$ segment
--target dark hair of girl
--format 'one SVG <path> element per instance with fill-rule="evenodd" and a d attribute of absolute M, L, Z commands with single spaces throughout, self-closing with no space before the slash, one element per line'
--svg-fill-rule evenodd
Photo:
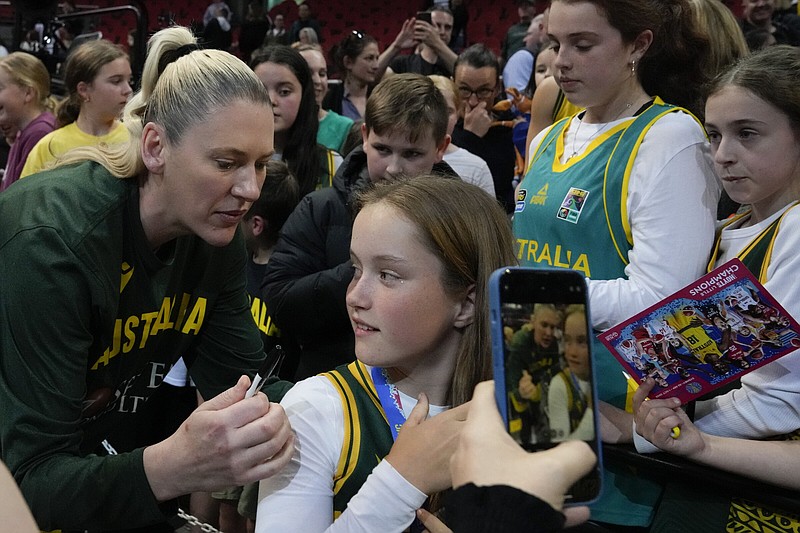
<path fill-rule="evenodd" d="M 642 31 L 649 30 L 653 31 L 653 41 L 636 69 L 643 87 L 648 94 L 661 96 L 665 102 L 684 107 L 701 118 L 703 109 L 702 89 L 711 75 L 703 70 L 703 65 L 707 64 L 706 58 L 709 54 L 709 43 L 707 37 L 701 33 L 694 21 L 692 10 L 686 0 L 588 0 L 603 11 L 610 24 L 620 32 L 625 42 L 633 42 Z M 571 3 L 577 0 L 557 0 Z"/>
<path fill-rule="evenodd" d="M 282 157 L 299 183 L 301 197 L 314 190 L 317 185 L 324 153 L 317 145 L 317 134 L 319 126 L 318 112 L 310 68 L 301 54 L 289 46 L 283 45 L 272 45 L 260 49 L 254 53 L 250 66 L 254 69 L 260 64 L 269 62 L 284 66 L 290 70 L 300 83 L 302 93 L 298 111 L 294 123 L 288 130 L 285 144 L 282 150 Z"/>

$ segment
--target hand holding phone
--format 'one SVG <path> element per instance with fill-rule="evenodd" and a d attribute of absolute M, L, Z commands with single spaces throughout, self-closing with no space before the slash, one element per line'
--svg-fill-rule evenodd
<path fill-rule="evenodd" d="M 591 353 L 591 331 L 588 313 L 587 289 L 584 278 L 577 272 L 566 270 L 518 268 L 504 268 L 495 272 L 490 281 L 490 296 L 496 400 L 507 430 L 524 449 L 531 451 L 548 449 L 563 441 L 578 440 L 586 442 L 600 457 L 600 451 L 597 409 Z M 594 500 L 600 493 L 600 470 L 599 466 L 573 486 L 567 502 L 585 502 Z"/>

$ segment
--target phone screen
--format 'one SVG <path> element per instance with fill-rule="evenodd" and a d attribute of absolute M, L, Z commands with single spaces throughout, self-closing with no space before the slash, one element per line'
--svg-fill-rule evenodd
<path fill-rule="evenodd" d="M 582 440 L 587 442 L 599 456 L 599 446 L 591 344 L 591 334 L 586 284 L 582 276 L 574 271 L 507 268 L 496 272 L 490 285 L 492 313 L 495 377 L 498 404 L 509 432 L 521 446 L 530 451 L 546 449 L 566 440 Z M 599 495 L 601 472 L 597 469 L 574 485 L 568 500 L 574 502 L 591 501 Z"/>
<path fill-rule="evenodd" d="M 430 12 L 425 11 L 421 11 L 416 13 L 415 18 L 417 20 L 423 21 L 429 23 L 427 24 L 432 24 L 432 17 Z"/>

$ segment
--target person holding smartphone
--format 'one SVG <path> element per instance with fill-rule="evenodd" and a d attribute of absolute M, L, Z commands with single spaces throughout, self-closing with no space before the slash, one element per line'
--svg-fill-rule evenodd
<path fill-rule="evenodd" d="M 387 74 L 411 72 L 427 76 L 434 74 L 452 77 L 457 54 L 447 46 L 450 41 L 454 20 L 452 12 L 446 6 L 435 6 L 427 11 L 418 13 L 416 17 L 407 19 L 395 39 L 379 57 L 379 71 Z M 411 54 L 399 55 L 401 50 L 414 48 Z"/>
<path fill-rule="evenodd" d="M 588 519 L 590 510 L 585 506 L 564 507 L 565 495 L 571 486 L 595 466 L 596 457 L 586 443 L 577 441 L 566 442 L 548 450 L 530 453 L 521 448 L 506 431 L 495 401 L 494 381 L 478 383 L 473 394 L 467 418 L 450 465 L 450 469 L 454 491 L 447 497 L 446 526 L 428 511 L 418 510 L 418 517 L 430 533 L 481 533 L 487 531 L 524 531 L 530 533 L 541 533 L 555 531 L 580 524 Z"/>

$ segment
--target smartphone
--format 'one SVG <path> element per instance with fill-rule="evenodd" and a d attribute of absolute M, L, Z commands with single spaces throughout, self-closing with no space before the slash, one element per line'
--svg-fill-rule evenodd
<path fill-rule="evenodd" d="M 592 333 L 588 302 L 588 291 L 584 277 L 579 272 L 562 269 L 536 269 L 520 267 L 506 267 L 493 272 L 489 285 L 494 377 L 497 403 L 507 430 L 524 449 L 531 451 L 548 449 L 565 440 L 585 440 L 598 457 L 597 467 L 570 488 L 566 503 L 583 504 L 596 500 L 601 490 L 601 452 L 592 348 Z"/>
<path fill-rule="evenodd" d="M 418 20 L 426 22 L 429 24 L 432 24 L 432 20 L 431 13 L 427 11 L 418 11 L 415 16 L 415 19 Z"/>

